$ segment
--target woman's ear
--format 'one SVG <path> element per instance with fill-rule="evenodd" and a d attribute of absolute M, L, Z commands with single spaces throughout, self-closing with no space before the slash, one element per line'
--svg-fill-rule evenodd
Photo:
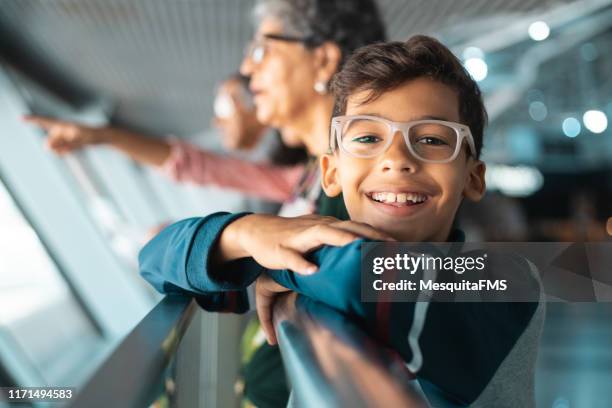
<path fill-rule="evenodd" d="M 328 197 L 335 197 L 339 195 L 342 191 L 339 179 L 338 169 L 336 163 L 336 158 L 333 153 L 331 154 L 323 154 L 320 158 L 320 167 L 322 176 L 321 181 L 323 190 Z"/>
<path fill-rule="evenodd" d="M 315 63 L 316 70 L 315 81 L 327 84 L 331 81 L 333 75 L 337 72 L 342 55 L 342 53 L 338 45 L 332 42 L 325 42 L 314 50 L 315 56 Z"/>
<path fill-rule="evenodd" d="M 477 202 L 481 200 L 485 193 L 486 189 L 485 177 L 486 165 L 481 161 L 470 158 L 470 163 L 467 165 L 470 167 L 463 193 L 466 198 L 472 201 Z"/>

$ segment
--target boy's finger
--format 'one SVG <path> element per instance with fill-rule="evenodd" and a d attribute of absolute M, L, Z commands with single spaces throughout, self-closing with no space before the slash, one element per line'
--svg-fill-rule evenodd
<path fill-rule="evenodd" d="M 271 307 L 259 306 L 259 304 L 256 308 L 258 317 L 265 335 L 266 340 L 269 345 L 275 345 L 276 341 L 271 314 L 272 312 Z"/>
<path fill-rule="evenodd" d="M 280 258 L 284 260 L 286 267 L 287 268 L 299 274 L 306 275 L 310 275 L 316 272 L 318 268 L 316 265 L 304 259 L 303 255 L 296 251 L 292 249 L 288 248 L 281 248 L 280 253 Z"/>
<path fill-rule="evenodd" d="M 325 224 L 323 225 L 319 225 L 311 230 L 309 236 L 310 241 L 307 250 L 311 250 L 322 245 L 343 246 L 355 240 L 360 238 L 360 235 L 346 229 L 336 228 L 331 224 Z"/>
<path fill-rule="evenodd" d="M 265 277 L 263 278 L 261 283 L 266 293 L 281 293 L 288 292 L 290 289 L 287 288 L 278 283 L 268 276 L 266 275 L 261 275 Z"/>
<path fill-rule="evenodd" d="M 367 224 L 359 223 L 351 221 L 343 221 L 333 225 L 335 227 L 345 229 L 366 238 L 378 240 L 393 240 L 393 238 L 386 233 L 382 232 Z"/>
<path fill-rule="evenodd" d="M 276 344 L 276 339 L 274 331 L 272 316 L 272 308 L 274 300 L 274 293 L 269 292 L 258 282 L 256 285 L 256 306 L 257 314 L 261 324 L 267 340 L 270 345 Z"/>
<path fill-rule="evenodd" d="M 385 233 L 378 230 L 371 226 L 366 224 L 349 221 L 343 221 L 330 225 L 332 227 L 348 231 L 357 235 L 361 237 L 375 240 L 388 241 L 395 241 L 391 236 Z"/>

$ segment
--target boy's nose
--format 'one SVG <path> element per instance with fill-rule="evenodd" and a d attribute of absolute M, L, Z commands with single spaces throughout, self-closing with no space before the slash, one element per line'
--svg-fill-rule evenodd
<path fill-rule="evenodd" d="M 383 172 L 391 171 L 406 172 L 412 173 L 415 172 L 418 166 L 418 160 L 410 153 L 401 133 L 394 134 L 394 137 L 392 143 L 382 157 L 381 164 L 381 168 Z"/>

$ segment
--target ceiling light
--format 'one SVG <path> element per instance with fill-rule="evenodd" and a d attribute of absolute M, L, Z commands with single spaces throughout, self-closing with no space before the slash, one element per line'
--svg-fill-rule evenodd
<path fill-rule="evenodd" d="M 536 41 L 541 41 L 547 39 L 550 33 L 549 25 L 542 21 L 536 21 L 531 24 L 528 29 L 529 36 Z"/>
<path fill-rule="evenodd" d="M 468 71 L 474 80 L 479 82 L 486 78 L 488 71 L 488 67 L 486 63 L 483 59 L 479 58 L 469 58 L 464 63 L 465 67 Z"/>
<path fill-rule="evenodd" d="M 608 122 L 605 113 L 601 111 L 597 110 L 590 110 L 585 112 L 583 116 L 583 122 L 586 128 L 590 131 L 597 134 L 602 133 L 607 129 Z"/>

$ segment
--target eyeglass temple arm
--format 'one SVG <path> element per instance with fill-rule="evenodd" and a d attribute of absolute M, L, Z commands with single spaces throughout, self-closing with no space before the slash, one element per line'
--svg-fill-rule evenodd
<path fill-rule="evenodd" d="M 463 135 L 467 140 L 469 147 L 474 158 L 477 158 L 477 153 L 473 136 L 470 129 L 468 128 L 464 131 Z"/>

